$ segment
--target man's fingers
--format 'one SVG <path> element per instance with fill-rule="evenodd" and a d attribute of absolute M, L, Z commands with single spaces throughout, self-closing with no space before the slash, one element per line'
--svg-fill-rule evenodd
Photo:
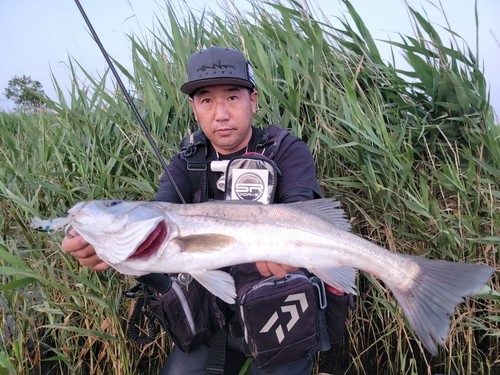
<path fill-rule="evenodd" d="M 80 249 L 70 252 L 75 258 L 79 259 L 83 259 L 90 258 L 96 256 L 97 256 L 95 250 L 91 245 L 88 245 Z"/>
<path fill-rule="evenodd" d="M 61 244 L 63 251 L 70 253 L 81 250 L 89 246 L 88 242 L 83 239 L 76 231 L 72 233 L 71 229 L 66 235 L 63 240 Z"/>
<path fill-rule="evenodd" d="M 72 255 L 78 260 L 81 265 L 89 268 L 96 271 L 102 271 L 106 270 L 111 267 L 101 259 L 98 256 L 95 252 L 94 248 L 91 246 L 89 244 L 86 248 L 70 253 Z"/>
<path fill-rule="evenodd" d="M 66 238 L 67 236 L 70 240 L 71 239 L 79 235 L 77 231 L 75 229 L 71 228 L 66 234 Z"/>
<path fill-rule="evenodd" d="M 269 262 L 268 263 L 267 265 L 271 273 L 275 276 L 279 278 L 282 278 L 286 276 L 287 272 L 288 271 L 284 269 L 281 264 Z"/>
<path fill-rule="evenodd" d="M 110 268 L 110 266 L 98 257 L 96 253 L 94 248 L 86 241 L 72 228 L 66 235 L 61 244 L 62 249 L 76 258 L 82 266 L 84 266 L 96 271 L 102 271 L 106 270 Z"/>
<path fill-rule="evenodd" d="M 285 277 L 288 272 L 294 272 L 298 270 L 298 268 L 292 266 L 280 264 L 272 262 L 256 262 L 255 264 L 257 269 L 261 274 L 263 276 L 269 276 L 273 275 L 280 278 Z"/>
<path fill-rule="evenodd" d="M 81 265 L 89 268 L 95 271 L 104 271 L 110 268 L 110 266 L 95 255 L 94 257 L 83 259 L 79 259 Z"/>
<path fill-rule="evenodd" d="M 260 261 L 255 263 L 257 269 L 262 276 L 266 276 L 267 277 L 272 275 L 270 274 L 272 274 L 267 265 L 268 263 L 269 262 Z"/>
<path fill-rule="evenodd" d="M 298 267 L 291 266 L 282 264 L 279 265 L 286 271 L 289 272 L 294 272 L 298 271 Z"/>

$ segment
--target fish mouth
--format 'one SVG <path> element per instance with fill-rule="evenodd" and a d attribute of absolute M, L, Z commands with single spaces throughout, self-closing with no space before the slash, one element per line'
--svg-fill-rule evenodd
<path fill-rule="evenodd" d="M 156 227 L 148 236 L 138 247 L 136 250 L 127 260 L 134 259 L 142 259 L 147 258 L 153 254 L 157 252 L 167 235 L 167 228 L 165 222 L 161 221 Z"/>

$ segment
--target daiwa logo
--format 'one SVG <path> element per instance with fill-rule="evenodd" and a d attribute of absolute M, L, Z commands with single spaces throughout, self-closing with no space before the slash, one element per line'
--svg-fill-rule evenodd
<path fill-rule="evenodd" d="M 293 304 L 283 305 L 280 307 L 281 315 L 286 314 L 284 313 L 290 314 L 290 319 L 286 325 L 286 331 L 290 332 L 294 325 L 298 322 L 300 318 L 300 314 L 297 306 L 299 306 L 302 313 L 306 311 L 308 307 L 308 304 L 305 293 L 299 293 L 290 295 L 286 298 L 284 302 L 299 302 Z M 266 333 L 270 331 L 275 325 L 278 320 L 280 315 L 277 309 L 264 326 L 259 333 Z M 285 333 L 281 324 L 279 324 L 275 330 L 276 335 L 279 343 L 283 341 L 285 337 Z"/>
<path fill-rule="evenodd" d="M 235 183 L 235 194 L 237 195 L 238 199 L 255 201 L 259 200 L 262 196 L 264 192 L 265 185 L 263 179 L 257 174 L 249 172 L 243 174 L 238 177 Z"/>

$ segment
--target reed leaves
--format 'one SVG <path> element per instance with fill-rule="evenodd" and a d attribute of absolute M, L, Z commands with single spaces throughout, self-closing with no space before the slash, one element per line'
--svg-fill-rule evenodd
<path fill-rule="evenodd" d="M 460 36 L 449 29 L 450 41 L 422 14 L 409 8 L 416 35 L 401 35 L 400 41 L 388 41 L 395 53 L 403 53 L 411 68 L 403 70 L 383 60 L 370 32 L 348 0 L 342 0 L 352 20 L 343 17 L 338 28 L 310 14 L 311 5 L 306 1 L 252 3 L 253 11 L 243 14 L 229 2 L 222 17 L 208 10 L 195 12 L 181 2 L 178 7 L 169 3 L 157 13 L 155 28 L 146 36 L 129 35 L 134 69 L 129 71 L 117 61 L 117 68 L 126 80 L 138 109 L 166 160 L 175 152 L 181 137 L 197 128 L 186 97 L 180 92 L 190 55 L 209 45 L 223 45 L 243 50 L 253 66 L 259 93 L 259 110 L 254 120 L 257 127 L 275 123 L 303 138 L 316 158 L 318 176 L 325 196 L 338 196 L 349 214 L 356 233 L 397 252 L 458 261 L 481 262 L 498 268 L 498 245 L 500 241 L 500 132 L 488 100 L 488 89 L 475 52 L 459 40 Z M 68 63 L 74 76 L 71 91 L 66 95 L 55 80 L 59 99 L 46 102 L 48 110 L 38 114 L 0 113 L 0 227 L 3 233 L 0 242 L 0 300 L 2 328 L 0 332 L 0 373 L 41 373 L 108 374 L 155 373 L 168 353 L 169 342 L 164 333 L 153 343 L 141 348 L 124 336 L 131 302 L 122 296 L 134 281 L 109 270 L 103 273 L 89 271 L 60 250 L 61 233 L 51 236 L 34 232 L 28 227 L 32 216 L 61 217 L 76 202 L 99 198 L 150 199 L 158 186 L 161 167 L 117 86 L 110 89 L 108 73 L 95 78 L 70 58 Z M 360 293 L 355 310 L 350 313 L 345 339 L 330 352 L 318 354 L 315 371 L 370 374 L 459 373 L 489 374 L 499 370 L 499 288 L 497 275 L 482 294 L 463 303 L 454 315 L 449 342 L 436 358 L 423 351 L 389 291 L 377 279 L 361 275 L 358 282 Z"/>

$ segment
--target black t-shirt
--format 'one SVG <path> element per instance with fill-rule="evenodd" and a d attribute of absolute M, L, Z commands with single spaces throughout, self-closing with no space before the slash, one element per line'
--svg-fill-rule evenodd
<path fill-rule="evenodd" d="M 281 173 L 278 177 L 277 187 L 275 197 L 275 203 L 288 203 L 312 199 L 321 197 L 321 191 L 317 180 L 314 160 L 310 151 L 306 144 L 298 137 L 288 134 L 282 141 L 273 158 Z M 214 160 L 229 160 L 246 152 L 254 151 L 259 141 L 259 136 L 262 132 L 253 127 L 252 137 L 248 146 L 237 152 L 229 155 L 217 155 L 214 149 L 207 138 L 207 181 L 209 181 L 209 198 L 216 200 L 223 200 L 225 196 L 223 192 L 213 187 L 213 181 L 217 181 L 221 174 L 210 170 L 210 162 Z M 173 156 L 168 168 L 186 202 L 192 204 L 191 189 L 186 160 L 179 153 Z M 160 186 L 154 200 L 176 203 L 182 203 L 167 175 L 163 174 L 160 180 Z"/>

